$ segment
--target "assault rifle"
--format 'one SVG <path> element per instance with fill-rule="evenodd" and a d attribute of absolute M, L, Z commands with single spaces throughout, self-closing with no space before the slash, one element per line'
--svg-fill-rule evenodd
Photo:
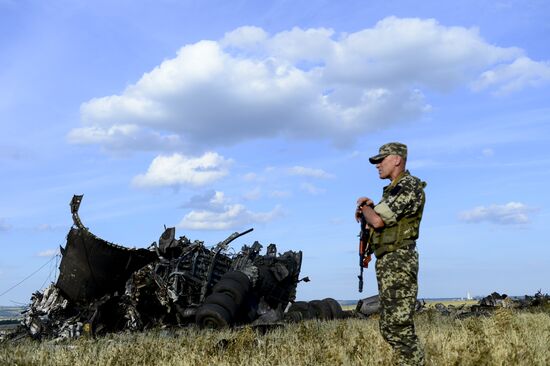
<path fill-rule="evenodd" d="M 359 292 L 361 293 L 363 290 L 363 272 L 364 268 L 368 268 L 368 265 L 371 259 L 372 250 L 369 243 L 370 235 L 370 231 L 367 225 L 367 221 L 361 211 L 360 216 L 360 221 L 361 229 L 359 235 L 359 258 L 360 274 L 358 275 L 359 283 Z M 358 209 L 360 210 L 361 206 Z"/>

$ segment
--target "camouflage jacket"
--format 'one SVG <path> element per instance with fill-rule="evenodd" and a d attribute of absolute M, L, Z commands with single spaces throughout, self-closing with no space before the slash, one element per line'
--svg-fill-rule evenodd
<path fill-rule="evenodd" d="M 427 184 L 418 178 L 411 175 L 408 170 L 404 172 L 390 184 L 383 189 L 383 193 L 381 201 L 375 206 L 374 210 L 383 220 L 386 227 L 390 227 L 396 225 L 401 218 L 415 216 L 421 214 L 424 206 L 425 198 L 424 188 Z"/>

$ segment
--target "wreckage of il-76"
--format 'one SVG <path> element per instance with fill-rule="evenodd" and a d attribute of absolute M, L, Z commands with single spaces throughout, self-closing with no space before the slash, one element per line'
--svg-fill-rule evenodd
<path fill-rule="evenodd" d="M 228 249 L 229 242 L 253 230 L 233 234 L 213 247 L 208 249 L 201 240 L 191 241 L 184 236 L 175 238 L 175 228 L 165 229 L 158 242 L 153 243 L 148 249 L 131 249 L 110 243 L 92 234 L 81 222 L 78 211 L 83 196 L 74 195 L 70 205 L 74 224 L 68 233 L 66 245 L 61 251 L 60 273 L 57 281 L 44 291 L 34 293 L 29 307 L 24 316 L 23 329 L 34 338 L 73 338 L 83 333 L 98 334 L 126 329 L 141 330 L 156 326 L 195 324 L 201 327 L 216 328 L 256 322 L 280 320 L 284 309 L 295 299 L 302 259 L 301 251 L 289 251 L 278 255 L 275 244 L 270 244 L 265 255 L 260 254 L 262 245 L 256 241 L 250 246 L 244 245 L 238 254 L 229 254 Z"/>

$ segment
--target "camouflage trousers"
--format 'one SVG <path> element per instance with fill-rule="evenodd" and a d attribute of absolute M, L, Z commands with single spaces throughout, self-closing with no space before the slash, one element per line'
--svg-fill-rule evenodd
<path fill-rule="evenodd" d="M 380 330 L 383 337 L 392 347 L 396 353 L 399 365 L 423 365 L 423 352 L 415 332 L 413 316 L 415 311 L 416 300 L 418 289 L 418 253 L 413 249 L 404 248 L 387 253 L 376 260 L 376 271 L 380 301 Z"/>

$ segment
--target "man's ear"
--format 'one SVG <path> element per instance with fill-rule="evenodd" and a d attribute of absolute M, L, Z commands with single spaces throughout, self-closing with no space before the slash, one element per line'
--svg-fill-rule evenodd
<path fill-rule="evenodd" d="M 401 164 L 403 158 L 401 156 L 397 155 L 395 155 L 394 158 L 394 166 L 396 166 L 400 165 L 400 162 Z"/>

